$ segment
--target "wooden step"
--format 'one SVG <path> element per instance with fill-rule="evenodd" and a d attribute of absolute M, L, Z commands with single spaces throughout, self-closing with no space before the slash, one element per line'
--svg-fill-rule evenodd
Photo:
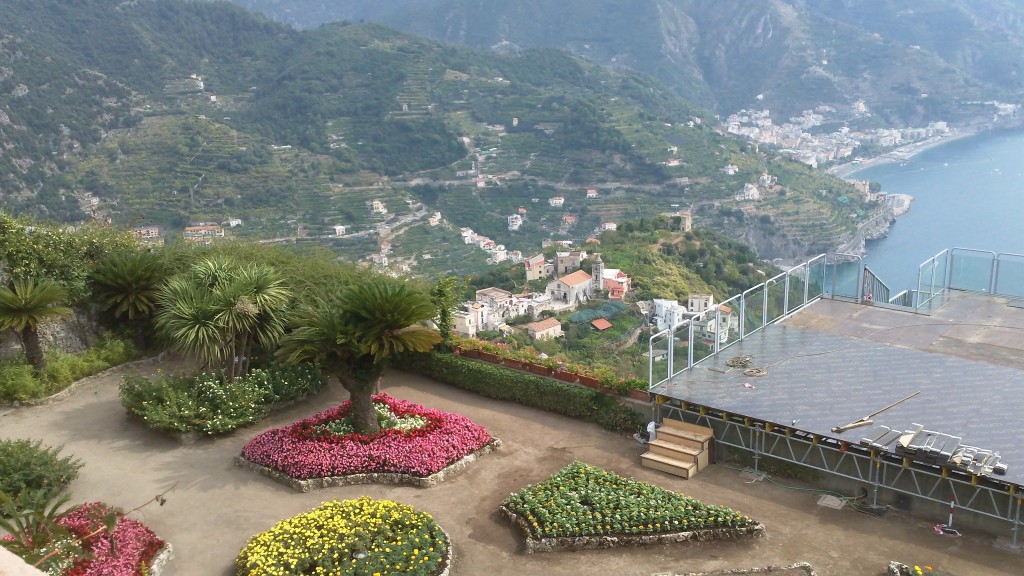
<path fill-rule="evenodd" d="M 658 454 L 682 461 L 696 463 L 701 450 L 688 446 L 673 443 L 660 439 L 655 439 L 647 444 L 650 452 Z"/>
<path fill-rule="evenodd" d="M 662 426 L 670 427 L 675 429 L 689 431 L 699 435 L 704 435 L 709 437 L 713 437 L 714 433 L 713 429 L 671 418 L 666 417 L 661 421 Z"/>
<path fill-rule="evenodd" d="M 674 459 L 663 455 L 647 452 L 641 456 L 643 466 L 665 472 L 688 479 L 697 473 L 697 465 L 691 462 L 686 462 Z"/>
<path fill-rule="evenodd" d="M 690 431 L 677 429 L 669 426 L 663 426 L 658 428 L 655 435 L 656 439 L 670 443 L 690 447 L 699 450 L 708 450 L 712 438 L 700 434 L 696 434 Z"/>

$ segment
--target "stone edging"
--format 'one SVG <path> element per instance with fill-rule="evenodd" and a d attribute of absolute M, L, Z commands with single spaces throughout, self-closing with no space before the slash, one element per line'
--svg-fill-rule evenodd
<path fill-rule="evenodd" d="M 777 566 L 773 565 L 764 567 L 747 569 L 730 570 L 710 572 L 678 574 L 675 576 L 736 576 L 752 574 L 772 574 L 783 571 L 790 570 L 801 570 L 807 576 L 818 576 L 812 565 L 806 562 L 798 562 L 794 564 L 786 566 Z"/>
<path fill-rule="evenodd" d="M 39 406 L 51 404 L 62 400 L 79 388 L 99 379 L 121 371 L 125 371 L 136 367 L 155 363 L 159 360 L 159 356 L 151 357 L 124 363 L 106 369 L 90 376 L 85 377 L 71 383 L 64 389 L 44 398 L 10 402 L 0 403 L 0 406 L 14 406 L 16 402 L 20 406 Z"/>
<path fill-rule="evenodd" d="M 760 523 L 748 528 L 718 528 L 663 534 L 640 535 L 561 537 L 536 539 L 531 537 L 526 521 L 503 505 L 498 510 L 518 527 L 525 537 L 525 547 L 527 553 L 573 550 L 579 550 L 630 547 L 690 541 L 709 541 L 745 537 L 743 536 L 760 537 L 765 534 L 765 526 Z"/>
<path fill-rule="evenodd" d="M 154 557 L 150 563 L 148 575 L 153 576 L 160 576 L 167 562 L 173 558 L 173 548 L 171 544 L 166 541 L 164 546 Z"/>
<path fill-rule="evenodd" d="M 452 542 L 450 537 L 445 530 L 438 525 L 444 535 L 447 545 L 447 550 L 444 559 L 444 569 L 436 576 L 450 576 L 450 573 L 454 558 L 454 552 Z"/>
<path fill-rule="evenodd" d="M 394 473 L 370 473 L 307 479 L 297 479 L 277 470 L 252 462 L 239 455 L 234 458 L 236 465 L 244 467 L 282 483 L 302 492 L 334 486 L 373 484 L 409 485 L 422 488 L 430 487 L 438 484 L 465 468 L 486 454 L 498 449 L 502 444 L 499 438 L 493 438 L 491 442 L 470 453 L 430 476 L 424 477 Z"/>

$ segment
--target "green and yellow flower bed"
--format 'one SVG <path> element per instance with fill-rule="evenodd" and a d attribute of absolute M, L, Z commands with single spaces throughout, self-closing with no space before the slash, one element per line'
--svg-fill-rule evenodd
<path fill-rule="evenodd" d="M 725 507 L 705 504 L 692 498 L 576 461 L 541 483 L 531 485 L 509 496 L 499 509 L 525 533 L 527 552 L 603 548 L 670 542 L 732 538 L 748 535 L 760 536 L 764 530 L 763 525 L 738 512 Z"/>
<path fill-rule="evenodd" d="M 378 575 L 409 574 L 421 576 L 447 575 L 451 557 L 449 538 L 429 515 L 397 502 L 363 497 L 355 500 L 325 502 L 318 507 L 279 523 L 271 529 L 251 538 L 236 560 L 237 576 L 362 575 Z"/>

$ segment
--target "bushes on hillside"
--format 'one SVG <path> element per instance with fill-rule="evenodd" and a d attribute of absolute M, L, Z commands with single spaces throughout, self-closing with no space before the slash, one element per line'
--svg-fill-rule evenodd
<path fill-rule="evenodd" d="M 607 429 L 634 432 L 640 421 L 634 412 L 615 398 L 592 389 L 450 354 L 434 352 L 428 356 L 420 356 L 416 360 L 405 363 L 406 368 L 446 383 L 492 398 L 509 401 L 572 417 L 595 422 Z"/>
<path fill-rule="evenodd" d="M 78 476 L 78 470 L 84 465 L 81 461 L 68 456 L 60 456 L 61 449 L 42 445 L 41 441 L 26 439 L 0 439 L 0 491 L 12 498 L 16 505 L 32 492 L 43 491 L 56 494 Z"/>
<path fill-rule="evenodd" d="M 227 382 L 220 374 L 211 373 L 183 376 L 159 376 L 154 383 L 138 375 L 126 376 L 120 387 L 121 402 L 128 412 L 143 419 L 150 428 L 168 432 L 200 432 L 211 435 L 224 433 L 265 418 L 272 403 L 298 399 L 321 389 L 325 382 L 317 369 L 309 365 L 288 366 L 272 365 L 262 369 L 254 369 L 244 376 Z"/>

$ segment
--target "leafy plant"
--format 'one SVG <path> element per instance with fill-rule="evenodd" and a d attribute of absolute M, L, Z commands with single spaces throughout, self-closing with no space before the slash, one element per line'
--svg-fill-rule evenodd
<path fill-rule="evenodd" d="M 152 382 L 138 375 L 126 375 L 120 387 L 120 401 L 128 412 L 143 419 L 147 426 L 157 430 L 173 432 L 200 432 L 211 435 L 224 433 L 265 418 L 272 403 L 284 400 L 293 400 L 322 388 L 324 382 L 317 369 L 309 366 L 281 367 L 272 366 L 264 369 L 253 369 L 248 375 L 228 381 L 220 374 L 207 372 L 195 375 L 181 376 L 160 375 Z"/>
<path fill-rule="evenodd" d="M 38 333 L 39 325 L 48 320 L 70 317 L 72 313 L 71 309 L 63 305 L 67 297 L 66 291 L 57 284 L 47 279 L 15 278 L 9 286 L 0 286 L 0 330 L 11 330 L 17 332 L 22 342 L 27 360 L 37 371 L 42 372 L 46 365 L 46 359 Z"/>
<path fill-rule="evenodd" d="M 76 478 L 83 465 L 82 461 L 68 456 L 60 456 L 61 447 L 44 446 L 40 440 L 22 439 L 0 439 L 0 491 L 12 499 L 14 504 L 25 503 L 32 493 L 55 493 L 60 491 Z"/>
<path fill-rule="evenodd" d="M 40 373 L 27 364 L 19 361 L 0 364 L 0 400 L 28 400 L 40 398 L 58 392 L 77 380 L 97 373 L 110 367 L 124 363 L 136 357 L 137 352 L 129 342 L 105 334 L 94 346 L 81 353 L 67 353 L 56 350 L 46 351 L 47 364 L 45 369 Z"/>

